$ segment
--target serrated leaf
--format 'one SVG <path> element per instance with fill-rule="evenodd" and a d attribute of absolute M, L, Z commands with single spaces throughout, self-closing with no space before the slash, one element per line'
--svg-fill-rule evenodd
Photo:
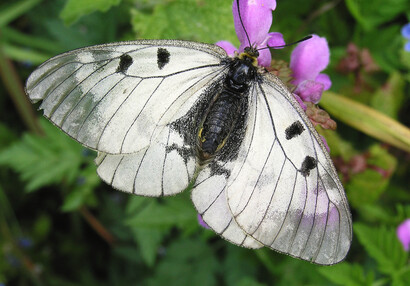
<path fill-rule="evenodd" d="M 166 249 L 163 258 L 157 265 L 155 269 L 155 275 L 147 281 L 147 285 L 151 286 L 158 285 L 177 286 L 184 285 L 207 286 L 218 285 L 215 276 L 219 269 L 219 264 L 213 251 L 201 240 L 197 240 L 181 239 L 172 244 Z"/>
<path fill-rule="evenodd" d="M 177 0 L 175 1 L 169 1 L 155 5 L 151 14 L 136 9 L 132 10 L 132 25 L 139 38 L 150 39 L 180 39 L 212 43 L 222 40 L 226 40 L 238 44 L 238 42 L 234 28 L 231 1 L 208 1 L 186 0 Z"/>
<path fill-rule="evenodd" d="M 113 6 L 118 5 L 122 0 L 68 0 L 63 10 L 61 11 L 60 16 L 66 25 L 70 25 L 76 22 L 80 18 L 85 15 L 89 14 L 96 11 L 106 12 Z"/>
<path fill-rule="evenodd" d="M 373 281 L 373 274 L 371 274 L 366 276 L 363 269 L 361 265 L 357 264 L 350 264 L 345 262 L 329 267 L 323 267 L 318 269 L 318 272 L 324 276 L 330 281 L 337 285 L 350 286 L 359 286 L 372 285 Z"/>
<path fill-rule="evenodd" d="M 141 253 L 142 258 L 147 266 L 151 267 L 154 265 L 158 252 L 160 246 L 165 237 L 169 233 L 169 229 L 165 230 L 156 229 L 152 228 L 131 228 L 132 233 L 133 231 L 134 238 L 136 242 Z"/>
<path fill-rule="evenodd" d="M 23 180 L 27 182 L 26 191 L 33 191 L 38 189 L 43 186 L 60 183 L 64 180 L 67 183 L 71 183 L 77 176 L 79 172 L 79 167 L 82 163 L 84 159 L 82 155 L 83 147 L 79 144 L 65 135 L 60 130 L 44 120 L 40 121 L 46 135 L 42 137 L 30 134 L 25 134 L 21 140 L 0 152 L 0 165 L 4 165 L 9 167 L 18 172 Z"/>
<path fill-rule="evenodd" d="M 97 200 L 93 192 L 93 191 L 101 182 L 96 172 L 96 167 L 94 164 L 90 164 L 86 168 L 81 170 L 78 175 L 76 182 L 73 183 L 73 188 L 64 199 L 64 202 L 61 208 L 63 212 L 67 212 L 76 210 L 85 205 L 90 206 L 96 206 Z"/>
<path fill-rule="evenodd" d="M 140 248 L 143 259 L 148 266 L 153 266 L 159 247 L 166 235 L 168 235 L 172 227 L 177 226 L 183 229 L 189 229 L 192 224 L 198 225 L 195 211 L 186 195 L 182 194 L 175 197 L 166 197 L 160 200 L 153 198 L 135 197 L 131 198 L 127 206 L 127 212 L 128 216 L 124 223 L 129 226 L 134 235 L 134 238 Z"/>
<path fill-rule="evenodd" d="M 148 227 L 162 228 L 166 228 L 174 226 L 184 227 L 189 224 L 197 223 L 197 215 L 192 205 L 187 197 L 182 194 L 174 197 L 166 197 L 160 201 L 153 198 L 147 198 L 148 204 L 137 213 L 133 213 L 130 217 L 126 219 L 126 224 L 135 227 L 150 228 Z"/>
<path fill-rule="evenodd" d="M 370 256 L 376 260 L 380 272 L 394 276 L 400 276 L 400 272 L 404 270 L 405 265 L 409 255 L 404 251 L 396 235 L 396 230 L 392 228 L 380 227 L 370 227 L 360 223 L 354 223 L 353 229 L 359 241 Z"/>

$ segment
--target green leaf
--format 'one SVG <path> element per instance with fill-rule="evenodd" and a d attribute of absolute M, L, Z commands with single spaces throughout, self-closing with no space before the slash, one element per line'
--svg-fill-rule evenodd
<path fill-rule="evenodd" d="M 375 204 L 364 204 L 357 207 L 356 206 L 356 210 L 360 213 L 360 216 L 364 221 L 374 223 L 389 224 L 393 221 L 394 217 L 390 214 L 388 209 L 387 209 L 383 206 Z"/>
<path fill-rule="evenodd" d="M 68 212 L 76 210 L 82 206 L 86 205 L 89 206 L 95 206 L 97 202 L 96 198 L 93 191 L 101 182 L 96 172 L 96 167 L 94 164 L 90 164 L 84 169 L 80 171 L 77 177 L 77 181 L 74 183 L 74 187 L 68 194 L 64 199 L 64 202 L 62 206 L 62 212 Z"/>
<path fill-rule="evenodd" d="M 141 264 L 141 259 L 140 254 L 137 249 L 133 246 L 123 246 L 119 245 L 119 246 L 114 247 L 114 253 L 124 258 L 130 262 L 139 264 L 140 262 Z"/>
<path fill-rule="evenodd" d="M 350 202 L 355 208 L 359 208 L 363 205 L 369 204 L 375 202 L 387 189 L 390 179 L 396 168 L 397 163 L 397 159 L 388 153 L 388 151 L 383 148 L 378 144 L 375 144 L 369 148 L 367 162 L 367 169 L 362 172 L 352 175 L 351 179 L 346 184 L 346 188 Z"/>
<path fill-rule="evenodd" d="M 391 74 L 386 84 L 383 85 L 374 95 L 372 99 L 371 105 L 376 109 L 382 112 L 393 119 L 397 119 L 398 115 L 398 112 L 402 106 L 404 98 L 405 100 L 404 93 L 405 83 L 403 78 L 400 73 L 396 71 Z"/>
<path fill-rule="evenodd" d="M 361 131 L 382 141 L 404 150 L 410 152 L 410 129 L 400 123 L 378 111 L 355 101 L 332 92 L 326 91 L 320 102 L 320 105 L 333 116 L 347 124 Z"/>
<path fill-rule="evenodd" d="M 68 0 L 64 8 L 61 12 L 60 16 L 66 25 L 70 25 L 76 22 L 77 20 L 85 15 L 92 13 L 96 11 L 106 12 L 112 7 L 120 4 L 121 0 Z"/>
<path fill-rule="evenodd" d="M 160 285 L 175 286 L 185 285 L 206 286 L 218 285 L 215 276 L 218 271 L 220 266 L 213 252 L 203 241 L 197 240 L 182 239 L 177 241 L 165 250 L 165 254 L 162 259 L 157 265 L 155 269 L 155 275 L 146 282 L 148 286 Z"/>
<path fill-rule="evenodd" d="M 380 272 L 393 276 L 400 276 L 400 273 L 406 265 L 408 257 L 408 253 L 405 252 L 396 235 L 396 230 L 392 228 L 380 227 L 370 227 L 360 223 L 355 223 L 353 229 L 359 241 L 370 256 L 376 260 Z"/>
<path fill-rule="evenodd" d="M 357 286 L 372 285 L 374 279 L 373 277 L 373 273 L 371 273 L 366 276 L 363 269 L 361 265 L 357 264 L 350 264 L 345 262 L 329 267 L 323 267 L 318 269 L 318 272 L 324 276 L 330 281 L 337 285 L 350 286 Z"/>
<path fill-rule="evenodd" d="M 75 141 L 69 138 L 61 131 L 43 119 L 41 123 L 46 135 L 41 137 L 30 134 L 25 134 L 21 140 L 0 152 L 0 165 L 8 166 L 20 174 L 22 180 L 27 182 L 26 191 L 33 191 L 38 189 L 43 186 L 50 185 L 56 183 L 60 184 L 64 181 L 67 183 L 73 182 L 79 172 L 79 168 L 84 159 L 82 155 L 83 147 Z"/>
<path fill-rule="evenodd" d="M 238 42 L 234 28 L 231 4 L 231 1 L 208 1 L 186 0 L 178 0 L 174 1 L 165 1 L 152 7 L 152 13 L 135 9 L 132 10 L 132 25 L 139 38 L 150 39 L 180 39 L 211 43 L 214 43 L 221 40 L 226 40 L 231 42 L 237 44 Z"/>
<path fill-rule="evenodd" d="M 374 29 L 379 25 L 386 22 L 391 20 L 397 16 L 401 13 L 407 12 L 409 8 L 409 4 L 408 0 L 388 0 L 390 1 L 380 0 L 365 1 L 355 0 L 346 0 L 345 2 L 347 7 L 352 15 L 362 26 L 365 30 L 369 30 Z"/>
<path fill-rule="evenodd" d="M 9 23 L 21 16 L 34 7 L 39 4 L 43 0 L 23 0 L 21 1 L 15 1 L 11 4 L 3 5 L 0 8 L 0 27 L 4 27 L 5 26 Z"/>
<path fill-rule="evenodd" d="M 397 24 L 386 26 L 386 27 L 382 29 L 376 29 L 366 33 L 362 33 L 361 30 L 357 31 L 356 40 L 358 44 L 362 47 L 368 47 L 374 60 L 381 69 L 389 73 L 393 73 L 398 70 L 403 68 L 403 63 L 400 63 L 399 52 L 402 48 L 402 38 L 400 32 L 401 26 Z M 380 45 L 380 43 L 390 43 L 387 45 Z"/>
<path fill-rule="evenodd" d="M 165 237 L 165 236 L 169 234 L 169 229 L 165 230 L 152 228 L 130 228 L 134 235 L 134 238 L 139 247 L 141 254 L 142 258 L 147 266 L 151 267 L 154 266 L 155 260 L 157 256 L 159 248 Z"/>
<path fill-rule="evenodd" d="M 127 212 L 131 215 L 126 220 L 126 224 L 135 227 L 149 228 L 153 227 L 155 228 L 166 229 L 170 227 L 176 226 L 183 228 L 190 224 L 194 223 L 197 224 L 197 215 L 187 195 L 180 194 L 180 195 L 173 197 L 166 197 L 160 201 L 153 198 L 141 198 L 147 202 L 139 212 L 132 212 L 134 213 Z M 134 202 L 139 200 L 133 199 Z"/>
<path fill-rule="evenodd" d="M 136 241 L 140 248 L 143 259 L 148 266 L 153 266 L 159 247 L 166 235 L 168 235 L 172 227 L 177 226 L 182 229 L 189 229 L 194 224 L 198 229 L 197 216 L 191 203 L 186 195 L 182 194 L 175 197 L 166 197 L 160 200 L 154 198 L 134 197 L 130 200 L 127 206 L 127 212 L 128 216 L 125 221 L 125 224 L 130 227 Z"/>

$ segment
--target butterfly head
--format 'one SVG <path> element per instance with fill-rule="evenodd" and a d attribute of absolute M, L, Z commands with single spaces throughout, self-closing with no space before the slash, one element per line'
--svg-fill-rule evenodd
<path fill-rule="evenodd" d="M 254 47 L 246 47 L 244 50 L 244 52 L 240 53 L 238 57 L 239 59 L 244 61 L 249 62 L 254 66 L 256 67 L 258 66 L 258 62 L 257 57 L 258 59 L 259 54 L 258 50 Z"/>

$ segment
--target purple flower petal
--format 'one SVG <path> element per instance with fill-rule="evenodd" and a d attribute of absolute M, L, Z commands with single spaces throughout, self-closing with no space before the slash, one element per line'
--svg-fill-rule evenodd
<path fill-rule="evenodd" d="M 197 216 L 198 222 L 201 226 L 207 229 L 210 229 L 210 227 L 206 224 L 202 218 L 202 217 L 199 213 Z"/>
<path fill-rule="evenodd" d="M 274 48 L 276 47 L 285 45 L 285 42 L 282 34 L 278 32 L 272 32 L 267 35 L 271 36 L 269 37 L 267 45 L 270 47 Z M 276 49 L 280 49 L 282 48 L 278 48 Z"/>
<path fill-rule="evenodd" d="M 301 43 L 294 49 L 291 55 L 290 67 L 293 72 L 293 76 L 295 79 L 292 83 L 296 85 L 305 80 L 315 80 L 321 71 L 325 69 L 329 62 L 330 54 L 329 48 L 326 39 L 313 34 L 312 38 Z"/>
<path fill-rule="evenodd" d="M 405 251 L 409 251 L 410 247 L 410 219 L 406 219 L 403 223 L 399 225 L 396 232 L 398 237 L 398 238 L 402 244 Z"/>
<path fill-rule="evenodd" d="M 332 83 L 329 76 L 326 74 L 321 73 L 321 74 L 318 75 L 315 80 L 317 82 L 323 84 L 324 88 L 324 90 L 329 90 L 332 84 Z"/>
<path fill-rule="evenodd" d="M 227 41 L 220 41 L 214 44 L 224 49 L 229 56 L 233 56 L 235 51 L 238 51 L 235 46 L 231 43 Z"/>
<path fill-rule="evenodd" d="M 276 0 L 239 0 L 240 16 L 241 14 L 242 22 L 249 37 L 250 45 L 256 44 L 257 45 L 261 43 L 265 40 L 271 26 L 272 22 L 272 12 L 276 7 Z M 233 0 L 233 7 L 232 5 L 234 20 L 235 28 L 238 38 L 241 43 L 241 45 L 245 44 L 249 47 L 249 43 L 244 30 L 241 23 L 238 12 L 237 1 Z"/>
<path fill-rule="evenodd" d="M 299 83 L 295 91 L 293 92 L 295 93 L 304 101 L 312 102 L 316 104 L 319 102 L 322 95 L 324 89 L 324 85 L 322 83 L 316 82 L 312 80 L 306 80 L 300 83 Z"/>
<path fill-rule="evenodd" d="M 410 39 L 410 23 L 405 24 L 402 28 L 401 31 L 402 36 L 407 39 Z"/>

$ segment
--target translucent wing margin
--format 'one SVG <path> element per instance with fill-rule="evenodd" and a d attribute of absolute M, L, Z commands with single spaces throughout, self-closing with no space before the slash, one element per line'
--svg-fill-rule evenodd
<path fill-rule="evenodd" d="M 351 217 L 344 191 L 330 158 L 319 136 L 301 108 L 293 97 L 276 77 L 267 74 L 261 83 L 257 83 L 250 97 L 254 98 L 256 109 L 255 119 L 248 124 L 244 139 L 227 181 L 225 193 L 232 216 L 242 230 L 257 241 L 270 248 L 314 263 L 328 265 L 336 263 L 344 259 L 350 247 L 352 234 L 352 226 Z"/>
<path fill-rule="evenodd" d="M 50 59 L 33 72 L 26 83 L 26 91 L 33 103 L 42 100 L 40 108 L 44 110 L 44 115 L 69 135 L 87 147 L 106 153 L 113 154 L 133 153 L 148 147 L 154 134 L 160 134 L 157 129 L 167 124 L 177 117 L 186 101 L 195 102 L 200 95 L 198 91 L 223 69 L 224 65 L 220 62 L 226 57 L 226 53 L 219 47 L 212 45 L 182 41 L 158 40 L 141 40 L 88 47 L 68 52 Z"/>

